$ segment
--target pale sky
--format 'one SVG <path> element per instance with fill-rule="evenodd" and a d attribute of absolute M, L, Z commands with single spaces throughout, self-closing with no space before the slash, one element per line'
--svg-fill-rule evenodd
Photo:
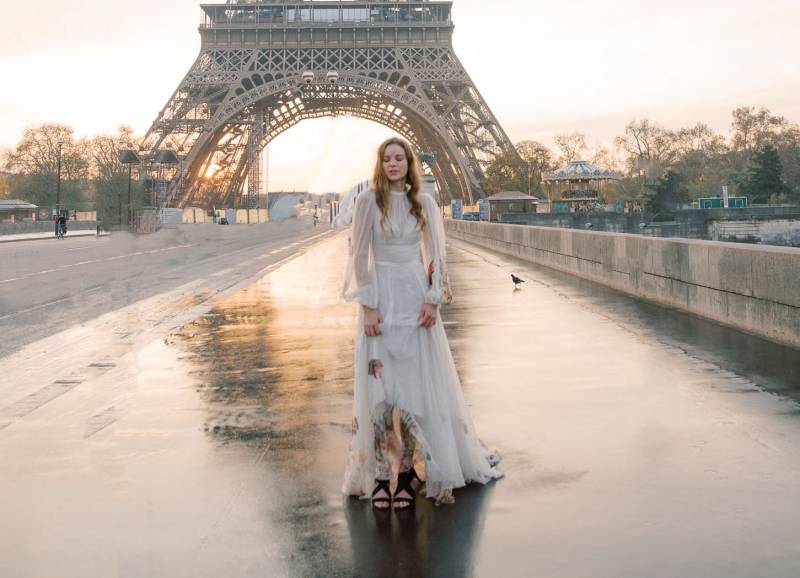
<path fill-rule="evenodd" d="M 765 106 L 797 123 L 800 117 L 800 0 L 568 0 L 454 0 L 455 51 L 513 142 L 534 138 L 552 146 L 552 134 L 578 130 L 588 134 L 590 144 L 610 144 L 629 120 L 646 117 L 673 129 L 703 121 L 727 136 L 732 108 L 739 106 Z M 123 123 L 144 134 L 199 53 L 199 0 L 38 0 L 34 2 L 6 2 L 3 9 L 4 32 L 0 37 L 0 148 L 15 145 L 26 126 L 49 121 L 71 124 L 79 136 L 113 131 Z M 342 190 L 370 174 L 374 147 L 389 130 L 360 119 L 339 118 L 303 121 L 270 145 L 270 190 Z"/>

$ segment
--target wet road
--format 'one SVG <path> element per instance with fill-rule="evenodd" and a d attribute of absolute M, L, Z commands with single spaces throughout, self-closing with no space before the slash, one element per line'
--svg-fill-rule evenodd
<path fill-rule="evenodd" d="M 5 338 L 0 341 L 0 357 L 57 331 L 188 283 L 218 275 L 221 280 L 239 281 L 253 275 L 266 265 L 291 255 L 299 242 L 319 234 L 324 227 L 314 228 L 309 217 L 253 226 L 182 225 L 175 228 L 165 228 L 153 235 L 131 235 L 126 232 L 115 232 L 112 236 L 94 237 L 67 236 L 63 242 L 53 239 L 0 244 L 0 330 Z"/>
<path fill-rule="evenodd" d="M 265 275 L 256 283 L 209 304 L 169 293 L 136 305 L 156 311 L 145 324 L 126 307 L 75 329 L 67 349 L 62 335 L 42 340 L 0 360 L 3 405 L 0 409 L 0 566 L 8 576 L 227 576 L 329 576 L 766 577 L 800 575 L 800 448 L 797 353 L 702 321 L 640 303 L 591 284 L 460 243 L 451 247 L 451 276 L 457 301 L 446 310 L 447 329 L 477 429 L 488 445 L 504 453 L 505 480 L 456 492 L 456 505 L 437 508 L 423 499 L 413 513 L 374 514 L 367 504 L 338 494 L 349 438 L 354 308 L 338 301 L 345 240 L 341 235 L 316 245 Z M 56 361 L 69 369 L 58 381 L 44 367 Z M 510 271 L 528 280 L 521 291 L 512 291 Z"/>

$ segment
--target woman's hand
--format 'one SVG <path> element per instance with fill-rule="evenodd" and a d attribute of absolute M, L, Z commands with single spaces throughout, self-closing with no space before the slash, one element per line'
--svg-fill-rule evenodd
<path fill-rule="evenodd" d="M 427 328 L 433 327 L 436 323 L 438 310 L 438 305 L 426 303 L 423 306 L 419 316 L 418 320 L 421 326 Z"/>
<path fill-rule="evenodd" d="M 384 321 L 384 320 L 378 309 L 374 309 L 364 306 L 364 331 L 367 336 L 373 337 L 381 335 L 380 326 Z"/>

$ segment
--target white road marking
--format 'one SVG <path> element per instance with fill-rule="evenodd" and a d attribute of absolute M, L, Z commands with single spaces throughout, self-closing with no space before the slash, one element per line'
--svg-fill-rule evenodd
<path fill-rule="evenodd" d="M 28 313 L 72 299 L 72 296 L 62 298 L 43 304 L 38 305 L 33 307 L 10 314 L 0 316 L 0 321 L 22 315 Z M 101 286 L 90 289 L 81 289 L 81 295 L 84 295 L 106 289 Z"/>
<path fill-rule="evenodd" d="M 0 317 L 0 321 L 12 318 L 63 302 L 68 301 L 71 297 L 66 297 Z M 194 246 L 190 244 L 177 246 L 161 249 L 118 256 L 103 260 L 86 261 L 79 264 L 85 264 L 115 260 L 143 254 L 154 253 Z M 264 256 L 267 257 L 292 248 L 302 243 L 308 243 L 322 237 L 329 235 L 335 231 L 329 230 L 306 239 L 300 242 L 290 244 L 275 250 Z M 297 256 L 293 253 L 267 266 L 261 273 L 270 272 L 281 265 Z M 58 270 L 53 269 L 32 274 L 19 278 L 0 281 L 0 283 L 5 283 L 33 276 L 56 272 Z M 213 274 L 209 277 L 218 277 L 231 273 L 235 269 L 229 268 Z M 95 291 L 102 289 L 102 287 L 91 290 L 84 290 L 83 293 Z M 67 268 L 79 265 L 78 264 L 62 266 L 61 268 Z M 249 249 L 245 248 L 233 253 Z"/>
<path fill-rule="evenodd" d="M 31 273 L 18 278 L 0 280 L 0 284 L 3 284 L 28 278 L 51 273 L 60 270 L 68 269 L 74 267 L 105 262 L 109 262 L 142 255 L 153 254 L 177 249 L 188 248 L 197 244 L 186 244 L 148 251 L 144 251 L 112 257 L 104 259 L 97 259 L 59 266 L 58 269 L 52 269 Z"/>
<path fill-rule="evenodd" d="M 43 304 L 24 310 L 11 314 L 0 317 L 0 321 L 18 316 L 27 313 L 69 300 L 71 297 L 66 297 L 60 299 Z"/>

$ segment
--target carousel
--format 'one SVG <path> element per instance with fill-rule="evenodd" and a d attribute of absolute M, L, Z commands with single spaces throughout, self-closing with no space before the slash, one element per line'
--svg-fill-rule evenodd
<path fill-rule="evenodd" d="M 603 207 L 610 182 L 619 180 L 620 176 L 613 172 L 595 166 L 585 161 L 572 161 L 567 165 L 556 170 L 545 174 L 543 179 L 545 191 L 547 195 L 547 204 L 550 212 L 573 212 L 598 210 Z"/>

